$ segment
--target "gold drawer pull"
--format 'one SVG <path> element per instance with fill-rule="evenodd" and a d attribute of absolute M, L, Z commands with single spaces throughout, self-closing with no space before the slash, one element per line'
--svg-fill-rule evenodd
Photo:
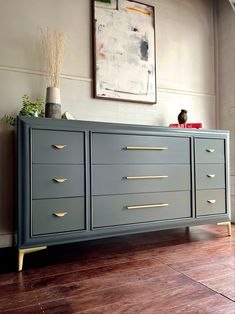
<path fill-rule="evenodd" d="M 57 183 L 63 183 L 69 179 L 65 178 L 54 178 L 53 181 Z"/>
<path fill-rule="evenodd" d="M 128 146 L 124 148 L 127 150 L 154 150 L 161 151 L 168 150 L 168 148 L 166 147 L 143 147 L 139 146 L 141 147 L 135 146 Z"/>
<path fill-rule="evenodd" d="M 128 211 L 129 210 L 138 209 L 153 208 L 162 207 L 166 207 L 170 205 L 167 203 L 159 203 L 161 204 L 146 205 L 141 205 L 127 206 Z"/>
<path fill-rule="evenodd" d="M 68 145 L 58 144 L 54 144 L 51 146 L 57 149 L 62 149 L 66 147 Z"/>
<path fill-rule="evenodd" d="M 216 200 L 207 200 L 208 203 L 212 204 L 216 203 Z"/>
<path fill-rule="evenodd" d="M 52 214 L 55 216 L 58 217 L 63 217 L 68 213 L 66 212 L 56 212 Z"/>
<path fill-rule="evenodd" d="M 168 176 L 166 175 L 160 175 L 156 176 L 131 176 L 123 177 L 128 180 L 143 179 L 161 179 L 168 178 Z"/>
<path fill-rule="evenodd" d="M 215 149 L 206 149 L 207 152 L 211 153 L 215 152 Z"/>
<path fill-rule="evenodd" d="M 214 178 L 215 176 L 215 174 L 207 174 L 207 177 L 210 178 Z"/>

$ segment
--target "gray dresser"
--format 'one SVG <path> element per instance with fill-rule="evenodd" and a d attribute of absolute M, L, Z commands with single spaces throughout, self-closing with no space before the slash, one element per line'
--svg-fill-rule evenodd
<path fill-rule="evenodd" d="M 17 129 L 18 157 L 18 233 L 19 267 L 21 271 L 24 254 L 44 248 L 49 245 L 73 242 L 134 233 L 211 223 L 226 222 L 230 221 L 229 204 L 228 131 L 180 129 L 161 127 L 47 119 L 19 117 Z"/>

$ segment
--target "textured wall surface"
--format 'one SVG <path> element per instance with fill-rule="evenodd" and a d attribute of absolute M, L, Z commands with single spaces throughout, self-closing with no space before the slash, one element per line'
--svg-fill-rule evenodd
<path fill-rule="evenodd" d="M 231 180 L 231 195 L 232 217 L 233 222 L 235 222 L 235 13 L 232 9 L 231 5 L 228 1 L 218 0 L 216 4 L 217 24 L 217 34 L 218 46 L 217 50 L 218 76 L 218 115 L 219 127 L 221 128 L 230 130 L 231 148 L 230 146 Z"/>
<path fill-rule="evenodd" d="M 149 0 L 145 2 L 155 6 L 156 14 L 156 46 L 157 68 L 157 94 L 158 100 L 156 105 L 148 105 L 92 99 L 92 80 L 91 3 L 87 0 L 49 0 L 45 1 L 31 0 L 0 0 L 0 92 L 1 98 L 0 115 L 17 113 L 21 106 L 21 96 L 26 93 L 33 98 L 41 96 L 45 98 L 45 80 L 41 58 L 40 35 L 40 29 L 47 27 L 64 31 L 67 36 L 64 61 L 62 69 L 61 94 L 63 111 L 69 111 L 81 120 L 102 121 L 142 124 L 167 125 L 177 122 L 177 115 L 181 109 L 188 109 L 189 122 L 202 122 L 205 128 L 216 128 L 215 76 L 213 0 Z M 13 146 L 14 138 L 12 130 L 1 126 L 0 137 L 0 246 L 11 245 L 13 228 L 14 194 L 14 159 Z"/>

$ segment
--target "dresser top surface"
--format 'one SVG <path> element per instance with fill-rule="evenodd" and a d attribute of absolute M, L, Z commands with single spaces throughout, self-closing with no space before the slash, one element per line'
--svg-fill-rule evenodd
<path fill-rule="evenodd" d="M 198 136 L 207 134 L 210 135 L 210 134 L 228 136 L 229 132 L 228 130 L 221 130 L 203 129 L 177 128 L 173 128 L 165 126 L 146 125 L 132 124 L 127 124 L 108 122 L 85 121 L 77 120 L 56 119 L 46 118 L 39 118 L 22 116 L 18 116 L 18 126 L 22 123 L 34 128 L 59 129 L 67 128 L 70 129 L 88 129 L 94 131 L 120 131 L 147 132 L 161 132 L 175 134 L 179 134 L 196 135 Z"/>

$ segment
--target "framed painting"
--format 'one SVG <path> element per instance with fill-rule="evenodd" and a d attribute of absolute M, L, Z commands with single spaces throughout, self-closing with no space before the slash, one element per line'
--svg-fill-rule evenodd
<path fill-rule="evenodd" d="M 93 0 L 93 32 L 94 54 L 94 94 L 96 98 L 145 103 L 153 104 L 156 103 L 156 68 L 155 35 L 155 18 L 154 7 L 137 1 L 127 0 Z"/>

